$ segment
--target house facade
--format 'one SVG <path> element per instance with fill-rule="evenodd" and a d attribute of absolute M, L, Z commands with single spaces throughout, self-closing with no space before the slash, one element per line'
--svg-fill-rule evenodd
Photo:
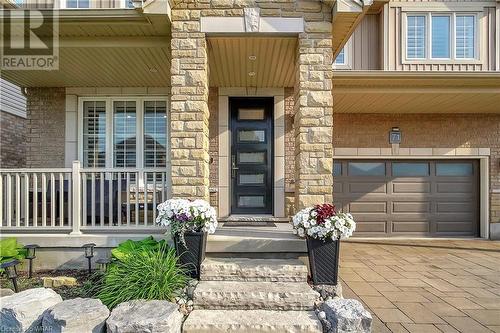
<path fill-rule="evenodd" d="M 282 1 L 229 0 L 100 2 L 94 1 L 4 2 L 5 8 L 58 8 L 59 69 L 54 71 L 2 70 L 2 78 L 26 89 L 27 101 L 26 171 L 3 170 L 3 231 L 17 233 L 38 230 L 92 235 L 99 232 L 152 230 L 156 204 L 171 196 L 210 200 L 224 222 L 285 222 L 299 209 L 318 203 L 333 202 L 338 209 L 351 212 L 358 222 L 357 236 L 373 237 L 465 237 L 500 238 L 500 2 L 496 0 L 470 1 L 410 1 L 388 0 Z"/>

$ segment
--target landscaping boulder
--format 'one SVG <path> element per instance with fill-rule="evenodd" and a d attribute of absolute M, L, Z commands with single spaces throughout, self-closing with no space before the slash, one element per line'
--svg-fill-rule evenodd
<path fill-rule="evenodd" d="M 44 287 L 49 288 L 55 288 L 63 286 L 73 286 L 77 285 L 77 281 L 76 278 L 72 277 L 63 276 L 59 276 L 57 277 L 42 277 L 43 285 Z"/>
<path fill-rule="evenodd" d="M 363 306 L 358 300 L 335 298 L 325 301 L 320 307 L 318 315 L 323 322 L 325 328 L 325 332 L 330 333 L 367 333 L 371 332 L 372 316 Z"/>
<path fill-rule="evenodd" d="M 61 296 L 51 289 L 41 288 L 30 289 L 14 294 L 10 296 L 2 297 L 1 301 L 0 320 L 0 332 L 35 332 L 39 330 L 41 323 L 41 318 L 44 311 L 62 301 Z"/>
<path fill-rule="evenodd" d="M 110 312 L 106 306 L 98 299 L 91 299 L 77 298 L 64 301 L 53 306 L 46 311 L 43 316 L 42 323 L 43 332 L 51 332 L 79 333 L 83 332 L 94 333 L 100 333 L 105 331 L 105 326 L 106 320 L 109 316 Z"/>
<path fill-rule="evenodd" d="M 166 301 L 155 300 L 151 301 L 140 300 L 136 300 L 119 304 L 112 312 L 107 321 L 107 332 L 110 333 L 180 333 L 183 319 L 183 315 L 178 310 L 177 304 Z"/>
<path fill-rule="evenodd" d="M 2 297 L 9 296 L 14 294 L 14 291 L 10 289 L 6 288 L 0 288 L 0 297 Z"/>

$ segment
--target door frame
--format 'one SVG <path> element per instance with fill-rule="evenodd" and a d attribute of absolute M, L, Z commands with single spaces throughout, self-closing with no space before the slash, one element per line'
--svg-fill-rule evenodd
<path fill-rule="evenodd" d="M 273 186 L 272 190 L 273 202 L 273 211 L 272 216 L 277 217 L 285 217 L 285 117 L 284 88 L 218 88 L 218 145 L 219 149 L 218 164 L 219 169 L 218 174 L 219 178 L 218 195 L 218 214 L 220 218 L 228 217 L 231 213 L 231 165 L 231 144 L 229 97 L 273 97 L 274 102 L 273 115 L 273 166 Z"/>
<path fill-rule="evenodd" d="M 351 160 L 355 159 L 364 160 L 368 159 L 371 160 L 381 159 L 392 160 L 424 160 L 428 159 L 437 160 L 458 160 L 462 159 L 475 160 L 479 160 L 479 185 L 479 237 L 489 239 L 490 234 L 489 199 L 490 186 L 489 185 L 489 174 L 490 152 L 489 148 L 477 148 L 479 153 L 465 155 L 455 154 L 456 149 L 444 148 L 416 148 L 428 150 L 432 153 L 419 155 L 416 149 L 413 153 L 414 148 L 407 148 L 409 153 L 392 154 L 389 147 L 389 154 L 382 152 L 381 148 L 375 148 L 379 154 L 372 153 L 359 155 L 359 149 L 365 148 L 334 148 L 334 155 L 333 160 Z M 441 153 L 438 149 L 451 150 L 454 154 L 448 153 Z"/>

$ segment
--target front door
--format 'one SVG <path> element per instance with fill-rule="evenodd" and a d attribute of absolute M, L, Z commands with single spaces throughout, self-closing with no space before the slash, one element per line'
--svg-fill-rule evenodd
<path fill-rule="evenodd" d="M 231 214 L 272 214 L 273 200 L 272 196 L 273 176 L 273 129 L 272 125 L 273 113 L 273 98 L 230 98 L 231 132 L 231 163 L 232 195 Z"/>

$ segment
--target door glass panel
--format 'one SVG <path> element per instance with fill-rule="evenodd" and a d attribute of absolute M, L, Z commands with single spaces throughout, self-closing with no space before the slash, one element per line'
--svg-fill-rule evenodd
<path fill-rule="evenodd" d="M 436 163 L 436 175 L 439 176 L 469 176 L 473 174 L 473 168 L 472 163 Z"/>
<path fill-rule="evenodd" d="M 260 208 L 265 207 L 264 200 L 264 196 L 254 195 L 243 195 L 238 197 L 238 206 L 247 208 L 252 207 L 256 207 Z"/>
<path fill-rule="evenodd" d="M 167 138 L 166 132 L 167 130 L 166 101 L 145 101 L 144 104 L 144 153 L 144 167 L 166 167 Z"/>
<path fill-rule="evenodd" d="M 239 184 L 242 185 L 264 184 L 264 174 L 260 173 L 262 174 L 239 174 Z"/>
<path fill-rule="evenodd" d="M 136 128 L 137 124 L 136 113 L 136 101 L 117 101 L 113 103 L 113 127 L 114 163 L 114 167 L 136 167 Z"/>
<path fill-rule="evenodd" d="M 418 177 L 419 176 L 429 176 L 429 163 L 392 163 L 392 175 L 395 176 Z"/>
<path fill-rule="evenodd" d="M 265 118 L 265 114 L 264 109 L 249 109 L 242 108 L 238 109 L 238 120 L 264 120 Z"/>
<path fill-rule="evenodd" d="M 348 171 L 349 175 L 356 176 L 381 176 L 385 175 L 385 163 L 381 162 L 352 162 L 348 164 Z"/>
<path fill-rule="evenodd" d="M 106 106 L 104 101 L 86 101 L 83 105 L 83 161 L 84 167 L 105 167 L 106 139 Z"/>
<path fill-rule="evenodd" d="M 265 163 L 265 152 L 239 152 L 238 155 L 238 162 L 241 163 L 245 163 L 260 164 Z"/>
<path fill-rule="evenodd" d="M 265 131 L 263 130 L 239 130 L 238 133 L 238 140 L 241 142 L 265 142 Z"/>
<path fill-rule="evenodd" d="M 341 176 L 342 170 L 342 164 L 339 162 L 334 162 L 333 169 L 333 176 Z"/>

